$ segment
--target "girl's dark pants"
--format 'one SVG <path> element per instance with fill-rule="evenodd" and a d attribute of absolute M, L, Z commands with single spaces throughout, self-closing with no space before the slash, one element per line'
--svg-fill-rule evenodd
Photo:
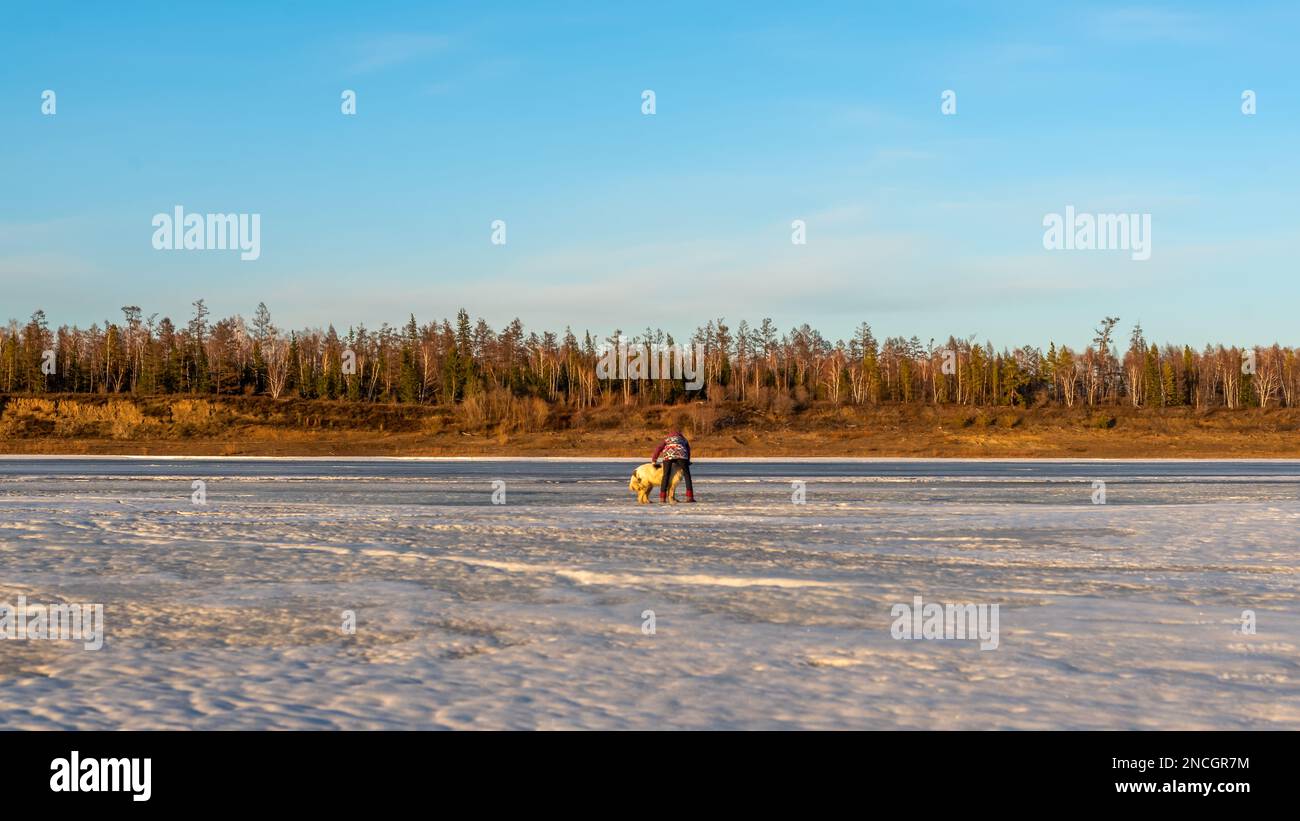
<path fill-rule="evenodd" d="M 666 495 L 670 490 L 672 477 L 675 471 L 681 471 L 685 482 L 687 492 L 693 496 L 693 490 L 689 460 L 683 459 L 670 459 L 663 462 L 664 470 L 661 488 L 661 496 Z"/>

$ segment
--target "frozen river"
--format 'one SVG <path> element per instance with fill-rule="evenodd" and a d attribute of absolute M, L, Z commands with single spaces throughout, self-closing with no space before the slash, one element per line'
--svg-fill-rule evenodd
<path fill-rule="evenodd" d="M 445 460 L 4 458 L 0 458 L 0 604 L 102 603 L 106 640 L 97 651 L 65 641 L 0 639 L 0 729 L 27 728 L 1300 728 L 1300 462 L 702 461 L 694 465 L 699 505 L 637 506 L 626 485 L 635 460 Z M 969 639 L 899 639 L 893 607 L 922 601 L 998 608 L 996 650 Z"/>

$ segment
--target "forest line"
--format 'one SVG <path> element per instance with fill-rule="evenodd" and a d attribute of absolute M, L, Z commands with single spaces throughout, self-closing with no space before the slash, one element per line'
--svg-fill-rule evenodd
<path fill-rule="evenodd" d="M 829 340 L 807 323 L 781 333 L 770 319 L 730 327 L 724 319 L 711 320 L 681 341 L 659 328 L 631 334 L 615 328 L 607 337 L 526 330 L 518 318 L 497 332 L 482 318 L 473 323 L 465 309 L 451 319 L 369 329 L 357 324 L 340 336 L 335 327 L 286 330 L 275 327 L 265 303 L 258 306 L 250 323 L 239 315 L 212 321 L 203 300 L 195 301 L 193 317 L 183 326 L 126 305 L 121 322 L 51 328 L 43 311 L 36 311 L 25 325 L 11 319 L 0 338 L 0 391 L 11 394 L 77 394 L 223 396 L 238 395 L 446 405 L 504 397 L 541 400 L 581 408 L 618 401 L 630 404 L 668 404 L 699 399 L 737 401 L 777 410 L 817 402 L 845 405 L 915 404 L 1029 407 L 1056 404 L 1068 407 L 1124 404 L 1136 407 L 1295 407 L 1300 398 L 1300 348 L 1154 344 L 1135 325 L 1125 346 L 1114 339 L 1119 318 L 1104 317 L 1082 351 L 1054 343 L 999 350 L 970 338 L 923 344 L 915 337 L 877 339 L 865 321 L 848 340 Z M 599 362 L 618 341 L 653 352 L 668 346 L 699 351 L 696 380 L 609 378 Z"/>

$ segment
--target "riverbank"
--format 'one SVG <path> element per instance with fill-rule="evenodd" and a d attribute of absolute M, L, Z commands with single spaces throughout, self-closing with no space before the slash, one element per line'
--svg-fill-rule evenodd
<path fill-rule="evenodd" d="M 667 428 L 679 427 L 689 435 L 698 456 L 767 456 L 983 458 L 1300 458 L 1300 409 L 1138 409 L 1126 407 L 1028 409 L 914 406 L 850 407 L 815 404 L 779 411 L 726 403 L 640 407 L 611 404 L 585 410 L 537 404 L 501 415 L 457 408 L 244 397 L 212 398 L 0 397 L 0 454 L 53 454 L 308 456 L 637 456 L 649 453 Z"/>

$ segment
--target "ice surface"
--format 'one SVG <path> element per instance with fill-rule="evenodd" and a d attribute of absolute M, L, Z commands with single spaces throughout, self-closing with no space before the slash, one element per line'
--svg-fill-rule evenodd
<path fill-rule="evenodd" d="M 0 728 L 1300 728 L 1300 462 L 700 461 L 693 468 L 701 504 L 640 507 L 625 486 L 635 460 L 324 460 L 0 458 L 0 601 L 103 603 L 108 639 L 99 652 L 72 643 L 0 641 Z M 975 641 L 895 641 L 889 609 L 918 595 L 928 602 L 999 604 L 1000 647 L 982 652 Z M 194 479 L 206 481 L 207 506 L 190 503 Z M 345 609 L 358 614 L 355 636 L 340 631 Z M 1257 634 L 1240 632 L 1243 610 L 1256 613 Z M 1106 505 L 1093 505 L 1093 480 L 1106 481 Z M 791 502 L 794 480 L 806 481 L 806 505 Z M 491 504 L 495 479 L 505 481 L 506 505 Z M 655 635 L 641 631 L 645 610 L 655 613 Z"/>

